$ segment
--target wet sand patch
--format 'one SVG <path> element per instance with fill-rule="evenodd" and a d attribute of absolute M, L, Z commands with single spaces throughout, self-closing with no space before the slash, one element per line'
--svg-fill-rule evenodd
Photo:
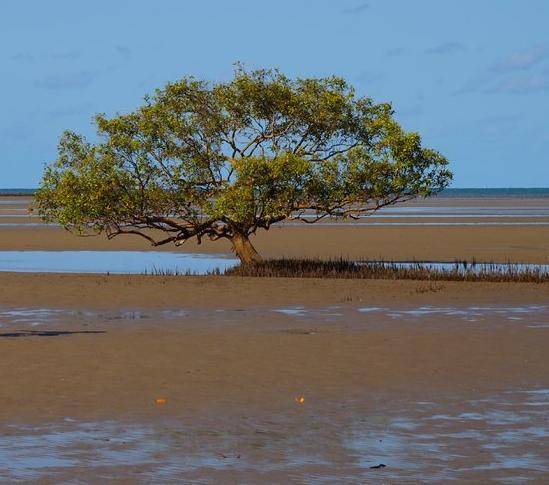
<path fill-rule="evenodd" d="M 466 260 L 549 264 L 549 226 L 384 226 L 366 225 L 360 226 L 331 224 L 324 226 L 287 225 L 283 227 L 274 227 L 268 232 L 258 232 L 253 243 L 265 258 L 290 257 L 294 258 L 317 257 L 326 259 L 343 257 L 347 259 L 390 260 L 410 261 L 415 260 L 449 261 Z M 141 238 L 128 236 L 108 240 L 104 237 L 94 237 L 82 238 L 66 232 L 62 228 L 46 226 L 31 226 L 32 222 L 19 226 L 9 226 L 10 222 L 5 226 L 0 226 L 0 250 L 35 250 L 144 251 L 153 249 L 163 251 L 175 251 L 172 245 L 154 248 Z M 222 240 L 214 242 L 205 240 L 200 246 L 190 241 L 180 248 L 183 252 L 231 253 L 230 243 Z"/>
<path fill-rule="evenodd" d="M 549 473 L 548 452 L 549 425 L 545 418 L 549 405 L 546 389 L 518 389 L 468 398 L 467 394 L 447 394 L 441 399 L 426 401 L 404 400 L 388 393 L 380 393 L 375 397 L 364 394 L 362 399 L 342 402 L 314 402 L 298 407 L 291 406 L 275 415 L 243 409 L 237 414 L 195 416 L 183 413 L 178 419 L 156 417 L 145 421 L 83 421 L 67 418 L 60 422 L 35 426 L 9 426 L 4 428 L 0 441 L 0 478 L 7 480 L 23 479 L 30 480 L 102 479 L 151 480 L 198 480 L 206 478 L 220 480 L 259 481 L 295 480 L 302 481 L 327 481 L 409 480 L 433 483 L 450 480 L 481 480 L 520 481 L 526 479 L 541 479 Z M 530 405 L 534 401 L 541 406 L 534 409 Z"/>

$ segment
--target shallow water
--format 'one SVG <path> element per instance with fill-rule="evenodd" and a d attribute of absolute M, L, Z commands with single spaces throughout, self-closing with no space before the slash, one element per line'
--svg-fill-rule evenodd
<path fill-rule="evenodd" d="M 237 260 L 225 254 L 211 254 L 151 251 L 0 251 L 0 271 L 31 272 L 91 273 L 132 274 L 139 274 L 165 270 L 182 274 L 205 274 L 217 270 L 222 271 L 236 264 Z"/>
<path fill-rule="evenodd" d="M 191 274 L 202 275 L 217 271 L 222 272 L 240 262 L 227 254 L 192 253 L 147 251 L 0 251 L 0 271 L 27 272 L 89 273 L 134 274 L 152 273 Z M 503 272 L 509 269 L 516 273 L 528 271 L 538 271 L 549 274 L 549 265 L 524 264 L 486 263 L 467 264 L 451 262 L 405 262 L 378 262 L 387 266 L 402 268 L 421 268 L 445 271 L 458 271 L 478 274 L 484 272 L 496 271 Z"/>
<path fill-rule="evenodd" d="M 274 321 L 273 329 L 277 330 L 281 324 L 289 324 L 285 331 L 297 331 L 309 334 L 317 333 L 322 326 L 341 322 L 359 328 L 366 326 L 390 325 L 394 320 L 412 324 L 449 325 L 455 324 L 500 325 L 518 325 L 525 329 L 549 328 L 549 305 L 503 305 L 439 306 L 430 305 L 401 307 L 358 306 L 345 304 L 320 307 L 292 306 L 273 308 L 252 307 L 242 308 L 187 308 L 143 309 L 133 308 L 107 311 L 87 310 L 74 310 L 59 308 L 16 308 L 0 307 L 0 332 L 39 328 L 43 330 L 82 330 L 91 325 L 95 328 L 107 329 L 114 325 L 149 323 L 192 324 L 202 326 L 240 322 L 245 318 L 255 322 L 264 321 L 266 316 L 279 315 Z M 300 328 L 302 324 L 314 326 L 313 330 Z"/>
<path fill-rule="evenodd" d="M 464 207 L 436 205 L 428 206 L 415 205 L 413 206 L 396 206 L 383 208 L 357 221 L 345 221 L 326 218 L 312 226 L 338 225 L 351 226 L 507 226 L 549 226 L 549 207 L 538 206 L 526 207 L 513 207 L 509 206 L 487 207 L 476 206 Z M 25 206 L 19 205 L 15 207 L 0 207 L 0 219 L 6 220 L 0 223 L 0 227 L 24 227 L 33 224 L 41 225 L 43 223 L 36 223 L 37 214 L 29 214 Z M 21 218 L 26 217 L 28 221 L 10 222 L 9 218 Z M 302 223 L 294 221 L 285 221 L 279 225 L 293 225 Z M 307 218 L 313 218 L 317 216 L 309 212 L 301 216 Z M 55 224 L 48 224 L 48 226 L 58 226 Z M 312 225 L 303 225 L 304 228 Z M 378 219 L 389 219 L 383 221 Z M 437 221 L 432 219 L 443 219 Z"/>
<path fill-rule="evenodd" d="M 521 305 L 443 306 L 428 305 L 415 307 L 400 307 L 358 306 L 343 305 L 317 308 L 313 307 L 295 306 L 273 309 L 273 311 L 295 320 L 324 323 L 335 321 L 343 321 L 358 326 L 375 325 L 392 320 L 397 320 L 417 324 L 425 323 L 441 325 L 446 325 L 454 323 L 475 322 L 481 325 L 486 323 L 493 324 L 514 324 L 519 325 L 523 328 L 549 328 L 549 305 Z"/>
<path fill-rule="evenodd" d="M 61 227 L 61 225 L 53 223 L 30 222 L 0 222 L 0 227 L 12 228 L 15 227 Z"/>
<path fill-rule="evenodd" d="M 459 307 L 447 307 L 429 305 L 420 307 L 406 308 L 372 307 L 362 307 L 358 308 L 358 312 L 373 317 L 380 314 L 395 319 L 405 319 L 413 321 L 428 317 L 443 317 L 447 318 L 472 322 L 477 321 L 495 320 L 502 321 L 512 321 L 517 322 L 522 321 L 528 323 L 537 322 L 541 319 L 549 320 L 549 305 L 526 305 L 522 306 L 502 305 L 467 306 Z"/>
<path fill-rule="evenodd" d="M 318 308 L 312 309 L 301 306 L 294 306 L 288 307 L 274 309 L 274 312 L 287 316 L 304 317 L 312 317 L 320 319 L 324 321 L 331 321 L 344 316 L 342 308 L 338 306 L 331 306 L 323 308 Z"/>
<path fill-rule="evenodd" d="M 24 480 L 128 479 L 136 481 L 198 479 L 252 481 L 298 480 L 307 483 L 352 482 L 395 480 L 407 480 L 437 483 L 449 480 L 479 480 L 520 481 L 526 479 L 541 479 L 549 473 L 549 422 L 546 418 L 549 410 L 549 389 L 540 388 L 512 390 L 470 399 L 457 395 L 422 401 L 405 401 L 389 396 L 365 396 L 364 400 L 338 403 L 308 403 L 298 409 L 290 401 L 286 413 L 250 415 L 244 409 L 237 416 L 182 416 L 178 419 L 154 419 L 147 422 L 80 422 L 68 417 L 62 422 L 30 427 L 12 425 L 5 427 L 0 437 L 0 479 L 5 481 Z"/>
<path fill-rule="evenodd" d="M 450 213 L 479 214 L 491 213 L 499 215 L 504 214 L 515 214 L 523 216 L 528 216 L 537 213 L 549 215 L 549 206 L 528 206 L 524 207 L 502 206 L 491 207 L 479 206 L 441 206 L 396 206 L 383 208 L 378 211 L 379 214 L 388 213 L 434 213 L 445 214 Z"/>
<path fill-rule="evenodd" d="M 516 207 L 508 206 L 485 207 L 479 206 L 453 206 L 435 205 L 431 206 L 413 205 L 411 206 L 395 206 L 383 208 L 357 220 L 352 221 L 338 220 L 326 218 L 314 224 L 309 227 L 339 224 L 347 226 L 491 226 L 544 226 L 549 225 L 549 221 L 543 219 L 549 219 L 549 206 Z M 316 218 L 315 214 L 307 213 L 300 216 L 307 219 Z M 299 224 L 299 222 L 286 221 L 286 224 Z M 393 219 L 388 221 L 380 221 L 376 219 Z M 431 221 L 438 218 L 443 221 Z M 408 219 L 417 219 L 412 222 Z M 541 220 L 528 220 L 528 218 Z"/>
<path fill-rule="evenodd" d="M 469 222 L 465 221 L 455 222 L 406 222 L 402 221 L 396 222 L 378 222 L 374 221 L 364 222 L 355 221 L 351 222 L 321 222 L 323 221 L 307 225 L 303 227 L 342 226 L 549 226 L 549 221 L 545 222 L 530 222 L 526 221 L 522 222 L 507 222 L 499 221 L 495 222 L 489 221 Z M 289 222 L 285 225 L 293 225 L 304 224 L 299 222 Z"/>
<path fill-rule="evenodd" d="M 436 206 L 423 206 L 407 207 L 398 206 L 383 208 L 360 218 L 362 219 L 379 218 L 435 218 L 433 217 L 447 218 L 464 217 L 462 218 L 514 217 L 518 218 L 537 217 L 544 217 L 549 218 L 549 207 L 468 207 Z M 313 219 L 317 217 L 317 214 L 307 213 L 300 217 L 307 219 Z M 329 217 L 324 220 L 330 220 Z"/>
<path fill-rule="evenodd" d="M 136 309 L 107 311 L 74 310 L 59 308 L 0 308 L 0 327 L 3 331 L 8 330 L 23 329 L 37 327 L 45 327 L 57 330 L 61 327 L 68 330 L 73 330 L 93 324 L 111 324 L 145 321 L 167 321 L 182 320 L 189 316 L 199 317 L 202 312 L 180 309 L 169 309 L 144 311 Z M 213 314 L 210 310 L 207 315 Z"/>
<path fill-rule="evenodd" d="M 407 217 L 393 216 L 386 217 L 378 216 L 381 218 L 394 218 L 396 221 L 376 221 L 376 216 L 372 216 L 362 221 L 346 221 L 324 220 L 311 224 L 295 221 L 285 221 L 275 225 L 280 226 L 318 227 L 329 226 L 354 226 L 358 227 L 367 226 L 501 226 L 505 227 L 510 226 L 549 226 L 549 220 L 536 221 L 522 220 L 518 217 L 513 221 L 507 221 L 504 216 L 499 220 L 494 221 L 486 220 L 482 220 L 470 221 L 466 220 L 454 221 L 429 221 L 430 216 L 422 218 L 425 221 L 406 221 Z M 0 222 L 0 227 L 61 227 L 60 224 L 54 223 L 34 222 L 35 219 L 29 218 L 29 222 Z M 0 220 L 5 219 L 27 217 L 22 215 L 0 215 Z M 432 216 L 433 218 L 452 219 L 452 217 Z M 536 218 L 544 218 L 547 216 L 524 216 L 525 218 L 529 217 Z M 410 216 L 410 218 L 418 218 L 415 216 Z M 494 216 L 486 216 L 487 219 Z M 455 216 L 460 218 L 463 216 Z"/>

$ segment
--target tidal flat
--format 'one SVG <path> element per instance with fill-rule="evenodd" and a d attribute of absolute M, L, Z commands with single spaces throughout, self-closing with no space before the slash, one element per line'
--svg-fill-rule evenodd
<path fill-rule="evenodd" d="M 543 481 L 549 473 L 547 441 L 549 414 L 549 284 L 365 279 L 265 278 L 234 276 L 181 276 L 122 274 L 44 273 L 32 272 L 0 272 L 0 402 L 0 481 L 65 481 L 190 481 L 348 483 L 472 481 Z M 395 260 L 420 259 L 444 261 L 464 257 L 485 261 L 549 264 L 548 235 L 544 226 L 356 226 L 333 226 L 317 227 L 283 226 L 258 237 L 258 248 L 268 256 L 381 258 Z M 50 251 L 145 251 L 149 249 L 136 239 L 77 238 L 55 227 L 0 227 L 0 249 L 8 251 L 39 250 L 46 261 Z M 183 252 L 201 254 L 228 253 L 222 245 L 185 246 Z M 490 206 L 494 201 L 451 201 L 447 207 Z M 506 202 L 507 206 L 524 207 L 525 201 Z M 539 212 L 544 202 L 527 202 Z"/>

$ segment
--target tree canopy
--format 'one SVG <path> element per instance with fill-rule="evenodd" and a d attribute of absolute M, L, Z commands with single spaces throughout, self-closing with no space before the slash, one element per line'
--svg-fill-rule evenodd
<path fill-rule="evenodd" d="M 67 130 L 60 139 L 58 160 L 46 167 L 35 203 L 41 216 L 79 234 L 106 233 L 109 238 L 122 234 L 137 234 L 155 245 L 170 243 L 180 244 L 192 238 L 229 239 L 241 261 L 248 263 L 261 259 L 249 240 L 251 234 L 287 219 L 311 223 L 326 217 L 362 217 L 382 207 L 416 197 L 433 195 L 447 186 L 452 178 L 445 159 L 438 151 L 423 147 L 418 133 L 404 131 L 394 119 L 391 104 L 377 104 L 367 97 L 359 97 L 345 80 L 338 77 L 291 79 L 277 70 L 247 70 L 237 65 L 233 79 L 227 82 L 214 83 L 187 77 L 158 90 L 133 112 L 110 117 L 100 114 L 95 117 L 100 142 L 91 144 L 81 135 Z"/>

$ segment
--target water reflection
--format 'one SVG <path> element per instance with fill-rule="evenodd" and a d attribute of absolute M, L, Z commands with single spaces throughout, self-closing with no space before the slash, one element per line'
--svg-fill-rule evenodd
<path fill-rule="evenodd" d="M 291 410 L 279 414 L 247 415 L 245 408 L 236 416 L 183 416 L 176 420 L 155 420 L 147 422 L 79 422 L 69 418 L 64 422 L 34 427 L 8 426 L 0 436 L 0 480 L 90 479 L 99 473 L 102 479 L 177 480 L 209 479 L 247 481 L 277 481 L 282 479 L 315 482 L 350 480 L 407 480 L 429 482 L 452 480 L 499 480 L 542 479 L 549 471 L 549 423 L 546 418 L 549 407 L 549 389 L 523 389 L 465 399 L 458 395 L 439 401 L 399 401 L 388 395 L 344 404 L 310 405 L 298 413 Z"/>

